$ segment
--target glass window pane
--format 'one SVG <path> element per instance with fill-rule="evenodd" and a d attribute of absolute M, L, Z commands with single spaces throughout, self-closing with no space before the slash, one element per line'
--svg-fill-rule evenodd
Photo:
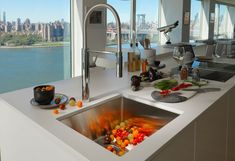
<path fill-rule="evenodd" d="M 201 16 L 202 10 L 202 2 L 198 0 L 191 0 L 191 13 L 190 20 L 191 18 L 190 23 L 190 38 L 191 42 L 193 40 L 198 40 L 202 39 L 201 34 L 202 30 L 201 32 L 201 27 L 202 19 L 201 21 L 202 14 Z"/>
<path fill-rule="evenodd" d="M 229 13 L 228 6 L 220 4 L 216 4 L 215 11 L 215 20 L 214 35 L 215 39 L 226 38 L 230 38 L 231 32 L 233 32 L 231 28 L 229 27 L 231 27 L 229 22 L 231 21 Z"/>
<path fill-rule="evenodd" d="M 159 33 L 157 29 L 158 27 L 158 16 L 159 0 L 148 0 L 146 3 L 146 0 L 137 0 L 136 12 L 137 14 L 136 20 L 137 36 L 138 41 L 142 40 L 145 38 L 147 38 L 151 40 L 152 46 L 156 46 L 157 43 L 159 43 Z"/>
<path fill-rule="evenodd" d="M 125 0 L 107 0 L 107 3 L 113 6 L 117 11 L 120 17 L 121 22 L 122 38 L 122 43 L 124 44 L 128 44 L 130 41 L 130 15 L 131 1 Z M 117 34 L 116 27 L 116 23 L 114 18 L 111 12 L 109 11 L 107 11 L 107 30 L 106 37 L 107 41 L 106 42 L 107 46 L 117 44 L 117 37 L 116 32 Z"/>
<path fill-rule="evenodd" d="M 65 79 L 70 77 L 70 4 L 70 0 L 42 0 L 38 1 L 22 0 L 0 0 L 0 56 L 0 73 L 1 77 L 0 82 L 0 93 L 45 83 Z"/>

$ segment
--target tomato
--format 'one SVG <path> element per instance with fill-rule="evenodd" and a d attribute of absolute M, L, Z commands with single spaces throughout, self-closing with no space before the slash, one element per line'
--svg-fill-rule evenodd
<path fill-rule="evenodd" d="M 137 145 L 138 141 L 137 143 L 137 139 L 134 139 L 133 141 L 133 145 Z"/>
<path fill-rule="evenodd" d="M 58 109 L 54 109 L 56 110 L 53 110 L 53 114 L 57 114 L 55 115 L 59 114 L 59 110 Z"/>
<path fill-rule="evenodd" d="M 83 106 L 83 102 L 82 101 L 78 101 L 77 104 L 78 108 L 81 108 Z"/>
<path fill-rule="evenodd" d="M 127 140 L 124 140 L 124 144 L 127 146 L 129 144 L 129 140 L 125 139 Z"/>
<path fill-rule="evenodd" d="M 113 149 L 113 147 L 112 146 L 108 146 L 106 149 L 110 151 L 114 150 Z"/>
<path fill-rule="evenodd" d="M 59 109 L 61 110 L 65 110 L 66 108 L 65 104 L 61 104 L 60 106 L 59 104 Z"/>

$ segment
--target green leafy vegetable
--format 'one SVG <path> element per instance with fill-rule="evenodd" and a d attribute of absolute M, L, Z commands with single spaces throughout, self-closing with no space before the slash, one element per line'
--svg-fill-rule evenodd
<path fill-rule="evenodd" d="M 177 80 L 173 79 L 169 79 L 171 80 L 163 80 L 154 84 L 154 87 L 159 89 L 162 90 L 168 90 L 172 88 L 177 86 L 178 84 Z"/>
<path fill-rule="evenodd" d="M 203 81 L 205 80 L 198 82 L 190 80 L 185 80 L 185 82 L 188 82 L 193 84 L 193 86 L 197 86 L 200 87 L 204 86 L 208 84 L 208 81 Z"/>

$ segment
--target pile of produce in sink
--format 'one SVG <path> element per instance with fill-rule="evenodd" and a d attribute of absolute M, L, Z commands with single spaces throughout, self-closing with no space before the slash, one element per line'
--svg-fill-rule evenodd
<path fill-rule="evenodd" d="M 155 133 L 164 126 L 178 116 L 178 114 L 174 113 L 146 104 L 127 98 L 121 95 L 115 97 L 107 100 L 104 100 L 96 105 L 89 107 L 84 108 L 83 111 L 79 111 L 72 115 L 58 119 L 63 123 L 89 139 L 100 145 L 109 151 L 119 156 L 122 156 L 143 142 L 147 139 L 151 139 L 151 135 Z"/>
<path fill-rule="evenodd" d="M 106 133 L 104 138 L 102 137 L 100 138 L 104 140 L 99 140 L 98 143 L 103 146 L 108 150 L 115 154 L 119 155 L 120 156 L 124 155 L 125 153 L 131 150 L 137 145 L 141 143 L 143 141 L 148 137 L 165 125 L 167 122 L 166 120 L 155 118 L 146 117 L 142 116 L 143 117 L 133 117 L 121 122 L 115 126 L 116 127 Z"/>

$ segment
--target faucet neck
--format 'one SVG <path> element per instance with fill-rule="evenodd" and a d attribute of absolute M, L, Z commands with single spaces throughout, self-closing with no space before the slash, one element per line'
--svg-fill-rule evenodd
<path fill-rule="evenodd" d="M 89 101 L 89 81 L 90 77 L 89 68 L 89 52 L 87 46 L 87 21 L 90 16 L 92 12 L 98 8 L 106 8 L 110 10 L 113 14 L 115 18 L 117 27 L 117 34 L 118 44 L 116 58 L 117 75 L 118 77 L 122 77 L 122 63 L 123 59 L 122 56 L 121 37 L 121 24 L 120 19 L 117 12 L 111 5 L 105 4 L 98 4 L 89 9 L 86 15 L 85 16 L 83 27 L 83 40 L 82 59 L 82 99 L 85 101 Z"/>

